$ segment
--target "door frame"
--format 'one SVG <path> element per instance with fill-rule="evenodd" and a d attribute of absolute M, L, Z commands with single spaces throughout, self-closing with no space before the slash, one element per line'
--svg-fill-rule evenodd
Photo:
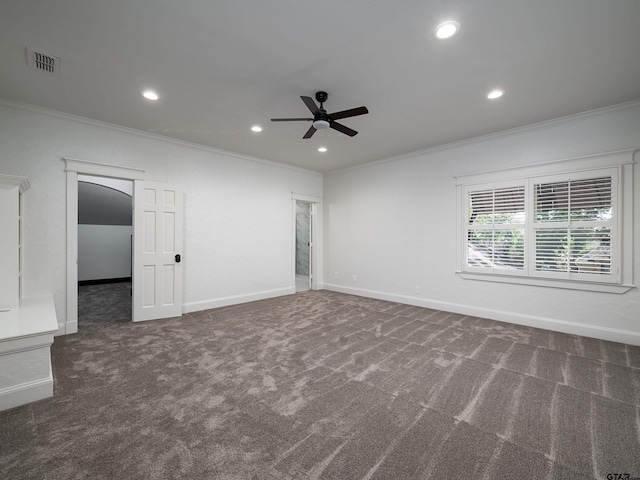
<path fill-rule="evenodd" d="M 64 325 L 59 327 L 58 334 L 72 334 L 78 332 L 78 208 L 78 174 L 82 174 L 123 179 L 135 181 L 144 179 L 145 170 L 135 168 L 112 165 L 65 157 L 66 166 L 67 200 L 67 220 L 66 291 L 66 321 Z"/>
<path fill-rule="evenodd" d="M 311 230 L 311 242 L 312 246 L 311 250 L 310 263 L 312 277 L 310 290 L 319 290 L 323 288 L 322 277 L 322 198 L 320 197 L 296 193 L 292 192 L 292 227 L 291 284 L 295 293 L 296 267 L 296 203 L 299 201 L 310 203 L 312 212 L 310 228 Z"/>

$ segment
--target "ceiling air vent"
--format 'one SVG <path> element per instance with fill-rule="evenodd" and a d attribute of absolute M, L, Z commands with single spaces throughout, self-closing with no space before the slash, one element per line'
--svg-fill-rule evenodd
<path fill-rule="evenodd" d="M 58 74 L 60 66 L 60 58 L 41 52 L 39 52 L 27 47 L 27 55 L 28 65 L 32 68 L 48 73 L 56 75 Z"/>

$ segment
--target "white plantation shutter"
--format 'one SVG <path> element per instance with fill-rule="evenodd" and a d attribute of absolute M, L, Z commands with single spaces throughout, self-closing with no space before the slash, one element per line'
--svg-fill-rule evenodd
<path fill-rule="evenodd" d="M 623 293 L 633 288 L 634 212 L 634 157 L 636 149 L 621 151 L 559 161 L 456 176 L 458 211 L 457 237 L 459 248 L 456 265 L 459 276 L 464 279 L 616 293 Z"/>
<path fill-rule="evenodd" d="M 562 178 L 558 176 L 532 179 L 534 214 L 534 222 L 532 226 L 533 246 L 533 267 L 530 275 L 543 277 L 610 282 L 618 281 L 618 269 L 616 264 L 617 222 L 614 216 L 616 211 L 617 169 L 607 169 L 594 172 L 583 172 Z"/>
<path fill-rule="evenodd" d="M 618 168 L 605 168 L 583 172 L 526 178 L 519 180 L 465 186 L 463 190 L 465 202 L 463 237 L 464 248 L 462 269 L 471 272 L 605 283 L 620 282 L 619 266 L 618 211 Z"/>
<path fill-rule="evenodd" d="M 525 183 L 518 185 L 475 186 L 466 191 L 467 211 L 465 231 L 467 240 L 466 245 L 465 266 L 467 270 L 520 275 L 525 271 Z"/>

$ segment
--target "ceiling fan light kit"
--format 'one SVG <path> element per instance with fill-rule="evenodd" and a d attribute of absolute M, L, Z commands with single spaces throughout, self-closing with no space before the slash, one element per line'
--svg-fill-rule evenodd
<path fill-rule="evenodd" d="M 315 94 L 316 100 L 320 105 L 319 108 L 310 96 L 301 96 L 302 100 L 313 115 L 313 118 L 284 118 L 270 119 L 275 122 L 282 121 L 309 121 L 313 122 L 311 126 L 302 139 L 310 139 L 317 130 L 322 129 L 331 128 L 352 137 L 358 134 L 358 132 L 337 122 L 336 120 L 357 116 L 369 113 L 367 108 L 363 106 L 330 114 L 325 110 L 323 104 L 327 100 L 328 96 L 327 92 L 320 91 Z"/>
<path fill-rule="evenodd" d="M 450 20 L 452 21 L 447 21 L 440 24 L 435 28 L 433 33 L 435 38 L 441 40 L 450 38 L 457 34 L 460 28 L 460 23 L 456 21 Z"/>

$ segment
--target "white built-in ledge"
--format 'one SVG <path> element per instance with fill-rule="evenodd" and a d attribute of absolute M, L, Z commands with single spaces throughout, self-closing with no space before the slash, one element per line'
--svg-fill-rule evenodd
<path fill-rule="evenodd" d="M 18 308 L 6 309 L 0 306 L 0 411 L 53 396 L 53 380 L 50 350 L 58 326 L 52 295 L 43 297 L 25 298 L 20 300 Z"/>

